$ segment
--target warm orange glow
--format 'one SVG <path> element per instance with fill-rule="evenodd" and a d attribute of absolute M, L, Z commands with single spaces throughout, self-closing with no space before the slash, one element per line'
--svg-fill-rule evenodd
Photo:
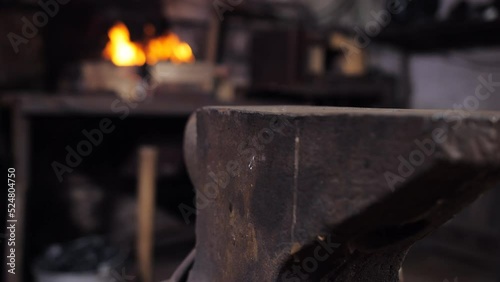
<path fill-rule="evenodd" d="M 176 34 L 170 33 L 149 39 L 145 47 L 130 41 L 130 36 L 127 27 L 122 23 L 118 23 L 111 28 L 108 34 L 110 39 L 103 53 L 104 57 L 111 60 L 116 66 L 137 66 L 142 65 L 147 61 L 148 64 L 155 64 L 160 61 L 170 60 L 175 63 L 190 63 L 195 61 L 192 50 L 188 43 L 181 41 Z M 153 37 L 154 33 L 154 26 L 150 25 L 145 27 L 146 32 L 149 37 Z"/>
<path fill-rule="evenodd" d="M 147 62 L 150 64 L 154 64 L 160 61 L 167 60 L 171 60 L 175 63 L 189 63 L 194 61 L 194 56 L 191 47 L 187 43 L 180 40 L 178 36 L 172 33 L 168 33 L 168 34 L 157 37 L 150 40 L 146 48 Z"/>
<path fill-rule="evenodd" d="M 193 62 L 194 58 L 191 47 L 186 42 L 182 42 L 180 43 L 174 47 L 172 57 L 172 61 L 177 63 L 188 62 Z"/>
<path fill-rule="evenodd" d="M 147 56 L 149 64 L 154 64 L 159 61 L 166 60 L 170 59 L 173 52 L 173 48 L 180 43 L 178 36 L 174 34 L 167 34 L 169 35 L 164 35 L 153 39 L 149 41 L 147 48 Z"/>
<path fill-rule="evenodd" d="M 107 44 L 103 52 L 104 57 L 111 60 L 115 65 L 120 66 L 140 66 L 144 64 L 146 60 L 146 57 L 144 52 L 139 44 L 130 41 L 130 36 L 129 32 L 127 28 L 123 23 L 120 22 L 115 25 L 109 30 L 108 35 L 110 40 Z"/>

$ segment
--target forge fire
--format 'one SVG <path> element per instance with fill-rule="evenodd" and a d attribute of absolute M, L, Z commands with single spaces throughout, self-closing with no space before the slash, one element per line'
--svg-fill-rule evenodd
<path fill-rule="evenodd" d="M 158 36 L 147 39 L 145 43 L 132 42 L 130 39 L 130 33 L 126 25 L 122 22 L 118 22 L 109 30 L 108 34 L 109 40 L 103 52 L 103 57 L 109 60 L 117 66 L 140 66 L 146 63 L 152 65 L 160 61 L 170 61 L 174 63 L 190 63 L 195 61 L 195 57 L 189 44 L 181 40 L 175 33 L 171 32 Z M 154 35 L 155 31 L 153 25 L 148 25 L 144 28 L 147 34 Z"/>

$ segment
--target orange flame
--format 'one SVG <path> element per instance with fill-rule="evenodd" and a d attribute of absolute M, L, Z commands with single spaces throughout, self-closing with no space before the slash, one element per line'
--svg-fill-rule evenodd
<path fill-rule="evenodd" d="M 170 59 L 175 63 L 189 63 L 194 61 L 194 56 L 191 47 L 187 43 L 180 40 L 178 36 L 172 33 L 170 33 L 150 40 L 147 46 L 146 52 L 147 56 L 147 60 L 149 64 L 154 64 L 162 60 L 166 60 Z"/>
<path fill-rule="evenodd" d="M 103 52 L 103 56 L 107 59 L 111 60 L 116 66 L 141 66 L 146 62 L 149 64 L 155 64 L 160 61 L 170 60 L 175 63 L 190 63 L 195 61 L 191 47 L 187 43 L 180 40 L 178 36 L 173 33 L 169 33 L 149 40 L 145 47 L 130 41 L 130 35 L 128 29 L 123 23 L 119 22 L 109 30 L 108 35 L 110 40 L 107 44 Z"/>
<path fill-rule="evenodd" d="M 123 23 L 120 22 L 116 24 L 109 30 L 108 35 L 110 40 L 107 44 L 105 48 L 103 53 L 104 57 L 111 60 L 115 65 L 120 66 L 139 66 L 144 64 L 146 60 L 145 54 L 140 45 L 137 44 L 130 41 L 130 34 L 127 28 Z"/>

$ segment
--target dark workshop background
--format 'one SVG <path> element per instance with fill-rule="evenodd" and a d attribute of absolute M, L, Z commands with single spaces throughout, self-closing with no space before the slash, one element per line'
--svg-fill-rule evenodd
<path fill-rule="evenodd" d="M 178 207 L 182 203 L 191 204 L 194 193 L 184 165 L 182 148 L 183 130 L 190 112 L 205 105 L 269 105 L 284 104 L 361 107 L 447 109 L 459 108 L 487 81 L 499 81 L 489 85 L 492 96 L 474 106 L 474 110 L 500 110 L 500 0 L 413 0 L 250 0 L 58 0 L 0 0 L 0 154 L 1 172 L 14 165 L 17 172 L 17 215 L 24 225 L 17 230 L 18 274 L 12 281 L 42 281 L 44 267 L 49 268 L 50 246 L 72 246 L 77 239 L 98 249 L 106 248 L 124 255 L 122 262 L 127 274 L 134 275 L 138 270 L 136 258 L 138 151 L 145 146 L 158 148 L 154 250 L 154 281 L 166 280 L 194 245 L 194 216 L 187 225 Z M 404 265 L 405 282 L 482 281 L 500 282 L 500 189 L 494 189 L 433 234 L 413 247 Z M 59 180 L 54 170 L 54 162 L 65 164 L 69 146 L 75 149 L 84 137 L 82 130 L 98 129 L 103 119 L 109 119 L 114 129 L 80 162 Z M 73 269 L 80 261 L 70 254 L 64 259 L 74 264 L 63 266 Z M 1 204 L 1 221 L 5 222 L 6 205 Z M 123 54 L 113 53 L 120 45 L 128 51 Z M 2 259 L 8 253 L 2 241 Z M 0 197 L 6 203 L 7 192 L 3 190 Z M 401 10 L 390 10 L 396 3 Z"/>

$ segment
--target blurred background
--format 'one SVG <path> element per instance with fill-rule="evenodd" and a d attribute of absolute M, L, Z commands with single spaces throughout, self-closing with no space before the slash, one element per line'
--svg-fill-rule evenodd
<path fill-rule="evenodd" d="M 154 192 L 154 225 L 152 281 L 166 280 L 194 245 L 194 216 L 186 218 L 178 207 L 182 204 L 192 205 L 194 193 L 184 165 L 182 148 L 183 130 L 190 112 L 205 105 L 266 105 L 285 104 L 364 107 L 488 110 L 500 110 L 500 1 L 496 0 L 279 0 L 9 0 L 0 0 L 0 155 L 2 170 L 16 168 L 16 217 L 22 219 L 17 228 L 17 274 L 1 281 L 69 281 L 72 274 L 105 272 L 115 281 L 138 281 L 137 239 L 142 229 L 138 223 L 141 213 L 140 188 L 141 166 L 148 163 L 148 155 L 140 155 L 144 148 L 154 147 L 158 180 Z M 412 249 L 404 266 L 405 282 L 434 281 L 500 281 L 500 189 L 489 192 L 473 205 Z M 470 104 L 479 91 L 490 91 L 489 99 Z M 2 202 L 6 202 L 7 193 L 1 192 Z M 7 216 L 2 204 L 2 223 Z M 3 253 L 8 254 L 2 241 Z"/>

